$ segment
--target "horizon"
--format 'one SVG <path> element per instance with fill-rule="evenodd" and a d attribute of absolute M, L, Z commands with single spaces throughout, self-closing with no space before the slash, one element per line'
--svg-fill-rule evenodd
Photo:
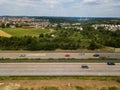
<path fill-rule="evenodd" d="M 0 16 L 6 16 L 4 15 L 13 16 L 43 16 L 60 17 L 120 17 L 120 11 L 119 13 L 120 7 L 120 0 L 88 0 L 65 0 L 67 1 L 63 0 L 16 0 L 13 2 L 12 2 L 9 0 L 1 0 L 0 3 Z"/>
<path fill-rule="evenodd" d="M 30 15 L 32 16 L 28 15 L 0 15 L 0 17 L 55 17 L 56 19 L 56 17 L 60 18 L 64 17 L 62 18 L 120 18 L 120 16 L 118 17 L 103 17 L 97 16 L 99 17 L 95 16 L 96 17 L 92 16 L 91 17 L 89 16 L 90 17 L 80 16 L 81 17 L 75 16 L 40 16 L 32 15 L 34 16 Z"/>

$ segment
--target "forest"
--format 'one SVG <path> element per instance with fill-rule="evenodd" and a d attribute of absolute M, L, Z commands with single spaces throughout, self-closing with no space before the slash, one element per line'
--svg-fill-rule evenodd
<path fill-rule="evenodd" d="M 0 37 L 0 49 L 3 50 L 54 50 L 59 49 L 68 50 L 85 49 L 91 50 L 100 49 L 106 47 L 111 47 L 120 48 L 120 30 L 113 31 L 105 30 L 103 29 L 105 28 L 99 28 L 96 30 L 93 28 L 88 24 L 84 24 L 83 27 L 84 30 L 70 29 L 64 29 L 58 25 L 58 26 L 54 28 L 55 32 L 48 34 L 40 33 L 39 36 L 40 37 L 32 36 L 14 37 L 16 36 L 8 38 L 4 37 Z"/>

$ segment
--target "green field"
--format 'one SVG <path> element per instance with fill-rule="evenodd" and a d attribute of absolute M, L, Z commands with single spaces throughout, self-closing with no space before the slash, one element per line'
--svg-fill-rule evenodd
<path fill-rule="evenodd" d="M 43 34 L 50 33 L 51 33 L 51 30 L 47 29 L 37 28 L 31 28 L 27 29 L 21 28 L 0 28 L 2 31 L 6 32 L 11 35 L 14 36 L 20 37 L 25 36 L 39 36 L 42 32 Z"/>

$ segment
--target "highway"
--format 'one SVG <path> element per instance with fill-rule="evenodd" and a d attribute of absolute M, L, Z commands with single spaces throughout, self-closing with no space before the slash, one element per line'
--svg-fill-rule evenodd
<path fill-rule="evenodd" d="M 87 57 L 92 58 L 93 56 L 94 55 L 90 53 L 86 54 L 81 54 L 81 55 L 78 53 L 0 53 L 0 58 L 39 58 L 44 59 L 55 58 L 53 59 L 62 58 L 89 58 Z M 64 56 L 66 55 L 69 55 L 69 57 Z"/>
<path fill-rule="evenodd" d="M 70 76 L 75 75 L 82 76 L 86 75 L 87 76 L 120 76 L 120 63 L 116 63 L 116 65 L 108 65 L 105 63 L 0 63 L 0 76 L 35 76 L 33 75 L 38 76 L 52 76 L 56 75 L 58 76 L 65 75 Z M 81 68 L 82 65 L 88 65 L 89 68 L 88 69 L 86 68 Z"/>
<path fill-rule="evenodd" d="M 97 57 L 92 56 L 95 54 L 99 54 L 101 58 L 102 57 L 111 58 L 116 58 L 120 59 L 120 53 L 0 53 L 0 58 L 9 58 L 13 59 L 18 58 L 35 58 L 33 59 L 38 58 L 45 59 L 54 58 L 52 59 L 66 58 L 73 58 L 80 59 L 95 58 L 99 58 Z"/>

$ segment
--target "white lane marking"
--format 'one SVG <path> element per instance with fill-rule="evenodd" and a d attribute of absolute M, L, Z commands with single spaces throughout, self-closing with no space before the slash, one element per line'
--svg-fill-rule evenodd
<path fill-rule="evenodd" d="M 25 56 L 35 56 L 33 57 L 42 56 L 46 56 L 46 54 L 44 53 L 42 54 L 28 54 Z"/>

